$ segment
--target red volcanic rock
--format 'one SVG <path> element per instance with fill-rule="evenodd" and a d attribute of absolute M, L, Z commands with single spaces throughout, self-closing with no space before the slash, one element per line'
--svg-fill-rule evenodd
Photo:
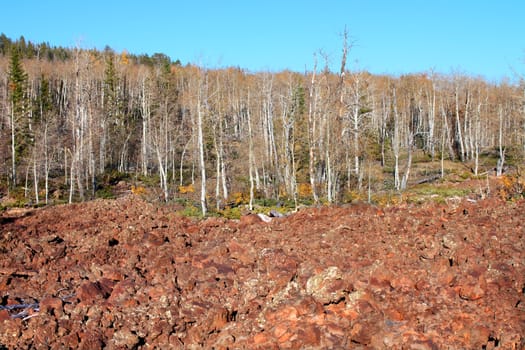
<path fill-rule="evenodd" d="M 6 310 L 0 310 L 0 322 L 2 322 L 6 320 L 10 320 L 11 318 L 11 317 L 8 311 Z"/>
<path fill-rule="evenodd" d="M 250 225 L 261 223 L 262 221 L 260 217 L 254 214 L 247 214 L 249 215 L 245 215 L 241 216 L 240 220 L 240 224 L 239 226 L 240 228 L 244 228 L 247 226 L 252 226 Z"/>
<path fill-rule="evenodd" d="M 313 296 L 317 301 L 323 304 L 335 303 L 342 298 L 344 298 L 345 293 L 343 280 L 341 282 L 341 273 L 337 267 L 333 266 L 309 278 L 306 283 L 306 293 Z"/>
<path fill-rule="evenodd" d="M 102 291 L 98 285 L 97 283 L 89 282 L 85 282 L 77 288 L 76 293 L 77 298 L 82 302 L 86 303 L 90 303 L 94 301 L 95 299 L 103 297 L 102 296 Z"/>
<path fill-rule="evenodd" d="M 98 299 L 110 297 L 114 283 L 113 282 L 104 278 L 97 282 L 86 282 L 79 286 L 76 291 L 76 295 L 79 300 L 84 303 L 93 303 Z"/>
<path fill-rule="evenodd" d="M 480 299 L 485 295 L 485 291 L 484 290 L 479 284 L 474 284 L 476 285 L 466 285 L 459 287 L 459 295 L 461 299 L 473 301 Z"/>
<path fill-rule="evenodd" d="M 63 313 L 63 303 L 62 299 L 58 298 L 48 297 L 50 298 L 45 298 L 41 300 L 39 304 L 40 310 L 40 312 L 45 313 L 51 313 L 57 315 L 57 317 L 60 317 Z"/>
<path fill-rule="evenodd" d="M 134 300 L 135 298 L 135 284 L 133 280 L 129 279 L 125 279 L 115 284 L 108 299 L 109 302 L 117 304 L 124 302 L 131 299 Z"/>
<path fill-rule="evenodd" d="M 100 349 L 102 348 L 104 343 L 102 340 L 102 334 L 96 331 L 92 331 L 88 330 L 84 332 L 79 332 L 78 335 L 79 340 L 78 349 L 86 350 L 93 349 Z"/>
<path fill-rule="evenodd" d="M 522 349 L 525 344 L 523 316 L 525 311 L 525 244 L 522 220 L 525 215 L 525 202 L 506 203 L 491 199 L 473 203 L 459 200 L 445 204 L 429 204 L 378 208 L 364 204 L 303 209 L 296 213 L 265 223 L 255 215 L 243 216 L 239 222 L 214 218 L 196 221 L 179 216 L 172 207 L 155 205 L 130 196 L 124 198 L 37 209 L 29 215 L 17 216 L 6 211 L 0 214 L 10 219 L 0 220 L 0 330 L 0 348 L 100 349 L 104 348 L 245 349 Z"/>
<path fill-rule="evenodd" d="M 113 336 L 110 341 L 109 344 L 114 347 L 119 348 L 124 348 L 131 349 L 135 347 L 139 342 L 139 338 L 136 333 L 132 332 L 128 327 L 124 327 L 114 332 Z"/>

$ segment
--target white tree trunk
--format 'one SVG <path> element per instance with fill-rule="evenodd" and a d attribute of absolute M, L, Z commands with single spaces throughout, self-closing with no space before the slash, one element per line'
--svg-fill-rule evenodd
<path fill-rule="evenodd" d="M 318 95 L 316 87 L 316 73 L 317 61 L 315 58 L 314 63 L 314 68 L 312 73 L 312 77 L 310 86 L 309 97 L 308 124 L 308 134 L 309 156 L 309 176 L 310 184 L 312 192 L 313 199 L 315 204 L 319 204 L 319 199 L 317 193 L 316 185 L 315 162 L 315 151 L 316 137 L 315 139 L 316 131 L 316 114 L 315 112 L 317 104 L 317 99 Z"/>
<path fill-rule="evenodd" d="M 408 131 L 408 141 L 407 152 L 408 150 L 407 162 L 404 174 L 402 178 L 401 183 L 400 189 L 403 190 L 407 189 L 408 184 L 408 180 L 410 175 L 412 159 L 412 152 L 414 136 L 412 131 Z"/>
<path fill-rule="evenodd" d="M 35 204 L 39 205 L 39 185 L 38 168 L 38 163 L 36 159 L 37 158 L 36 155 L 37 151 L 35 149 L 34 153 L 35 153 L 33 160 L 33 178 L 34 186 L 35 200 Z"/>
<path fill-rule="evenodd" d="M 49 196 L 49 165 L 48 144 L 48 125 L 46 121 L 44 132 L 44 165 L 45 187 L 45 201 L 46 205 L 48 204 Z"/>
<path fill-rule="evenodd" d="M 141 82 L 141 106 L 142 122 L 141 145 L 141 169 L 144 176 L 148 175 L 148 137 L 150 114 L 150 108 L 148 96 L 147 97 L 148 92 L 146 89 L 146 78 L 143 78 Z"/>
<path fill-rule="evenodd" d="M 462 134 L 462 126 L 460 121 L 459 108 L 459 86 L 457 83 L 455 90 L 455 106 L 456 128 L 456 138 L 460 148 L 460 158 L 462 162 L 465 160 L 465 151 L 464 142 Z"/>
<path fill-rule="evenodd" d="M 432 161 L 434 161 L 435 153 L 434 128 L 435 130 L 435 113 L 436 99 L 436 95 L 434 83 L 432 83 L 432 96 L 429 108 L 428 123 L 428 131 L 427 144 L 427 148 L 430 152 Z"/>
<path fill-rule="evenodd" d="M 250 108 L 248 108 L 247 113 L 248 134 L 249 142 L 249 179 L 250 187 L 249 210 L 251 211 L 253 210 L 254 194 L 255 183 L 254 176 L 254 158 L 253 141 L 252 126 Z M 249 101 L 249 96 L 248 99 Z"/>
<path fill-rule="evenodd" d="M 204 154 L 204 146 L 203 135 L 202 118 L 201 101 L 200 90 L 199 92 L 199 97 L 197 103 L 197 124 L 199 159 L 199 163 L 201 178 L 201 194 L 200 196 L 201 210 L 203 217 L 207 214 L 206 191 L 206 174 Z"/>
<path fill-rule="evenodd" d="M 11 116 L 10 120 L 11 128 L 11 159 L 12 167 L 11 171 L 12 185 L 14 187 L 16 187 L 17 183 L 16 168 L 16 153 L 15 132 L 15 126 L 14 107 L 12 102 L 11 105 L 11 111 L 10 116 Z"/>
<path fill-rule="evenodd" d="M 397 102 L 396 91 L 394 87 L 393 94 L 393 101 L 394 123 L 394 129 L 392 139 L 392 147 L 394 155 L 395 162 L 394 171 L 394 185 L 395 189 L 399 191 L 401 188 L 399 169 L 400 145 L 401 139 L 400 141 L 399 122 L 400 124 L 399 116 L 397 108 Z"/>
<path fill-rule="evenodd" d="M 74 184 L 75 174 L 74 175 L 76 164 L 76 156 L 71 155 L 70 174 L 69 178 L 70 176 L 69 199 L 69 203 L 71 204 L 73 201 L 74 188 Z"/>
<path fill-rule="evenodd" d="M 169 198 L 168 186 L 166 169 L 163 158 L 162 153 L 158 144 L 155 146 L 157 157 L 159 169 L 159 174 L 161 185 L 161 187 L 163 191 L 164 200 L 167 202 Z"/>
<path fill-rule="evenodd" d="M 499 121 L 498 143 L 499 153 L 499 158 L 497 163 L 496 174 L 497 176 L 501 176 L 503 173 L 503 169 L 505 161 L 505 149 L 503 146 L 503 111 L 501 106 L 500 106 L 498 111 Z"/>

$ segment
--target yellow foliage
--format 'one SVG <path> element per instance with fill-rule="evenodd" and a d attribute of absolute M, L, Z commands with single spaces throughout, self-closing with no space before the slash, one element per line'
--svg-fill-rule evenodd
<path fill-rule="evenodd" d="M 298 183 L 297 188 L 298 196 L 301 197 L 311 197 L 313 193 L 312 188 L 310 183 Z"/>
<path fill-rule="evenodd" d="M 185 186 L 183 185 L 178 186 L 178 192 L 182 194 L 193 193 L 195 192 L 195 189 L 193 184 L 190 184 Z"/>
<path fill-rule="evenodd" d="M 126 50 L 123 50 L 121 54 L 120 59 L 121 64 L 126 65 L 130 64 L 129 63 L 128 54 Z"/>
<path fill-rule="evenodd" d="M 404 200 L 402 196 L 392 193 L 385 193 L 378 195 L 374 195 L 372 199 L 379 207 L 394 206 L 401 204 Z"/>
<path fill-rule="evenodd" d="M 517 175 L 515 176 L 505 175 L 500 178 L 501 184 L 499 190 L 499 194 L 502 199 L 506 200 L 510 200 L 521 197 L 525 196 L 525 179 Z"/>
<path fill-rule="evenodd" d="M 235 205 L 239 205 L 245 203 L 246 201 L 244 194 L 241 192 L 236 192 L 232 194 L 232 201 Z"/>
<path fill-rule="evenodd" d="M 131 189 L 132 194 L 137 195 L 142 195 L 146 194 L 146 189 L 142 186 L 137 186 L 133 185 L 132 184 Z"/>
<path fill-rule="evenodd" d="M 346 202 L 359 201 L 363 201 L 367 200 L 367 194 L 363 192 L 360 192 L 355 190 L 351 190 L 347 192 L 346 193 L 345 198 L 344 198 Z"/>
<path fill-rule="evenodd" d="M 278 194 L 280 198 L 283 198 L 288 196 L 288 194 L 285 186 L 284 185 L 280 185 L 279 188 Z"/>

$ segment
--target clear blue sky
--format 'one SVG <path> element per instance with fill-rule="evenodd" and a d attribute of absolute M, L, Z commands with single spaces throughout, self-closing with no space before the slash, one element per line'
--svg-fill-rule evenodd
<path fill-rule="evenodd" d="M 0 31 L 14 39 L 23 34 L 27 40 L 71 47 L 78 45 L 87 48 L 103 48 L 108 45 L 119 52 L 125 50 L 136 54 L 161 52 L 184 63 L 193 63 L 210 67 L 237 66 L 253 71 L 266 70 L 277 71 L 288 69 L 301 72 L 313 69 L 313 53 L 322 49 L 329 56 L 331 69 L 337 70 L 341 55 L 342 33 L 346 27 L 354 45 L 348 57 L 348 68 L 368 70 L 373 73 L 402 74 L 432 70 L 442 73 L 460 72 L 496 81 L 504 77 L 515 78 L 514 71 L 525 73 L 525 0 L 241 0 L 129 1 L 107 0 L 8 0 L 1 3 Z"/>

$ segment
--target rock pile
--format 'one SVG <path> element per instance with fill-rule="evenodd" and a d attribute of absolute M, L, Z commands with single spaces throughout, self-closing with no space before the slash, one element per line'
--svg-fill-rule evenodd
<path fill-rule="evenodd" d="M 506 203 L 493 199 L 473 203 L 464 201 L 450 205 L 431 204 L 380 209 L 365 205 L 306 209 L 292 215 L 264 222 L 253 216 L 237 222 L 214 218 L 196 221 L 181 217 L 168 207 L 157 207 L 132 196 L 124 198 L 40 209 L 16 216 L 5 213 L 0 222 L 0 348 L 19 349 L 31 348 L 128 349 L 172 348 L 191 349 L 330 349 L 338 348 L 372 349 L 521 349 L 525 347 L 525 202 Z"/>

